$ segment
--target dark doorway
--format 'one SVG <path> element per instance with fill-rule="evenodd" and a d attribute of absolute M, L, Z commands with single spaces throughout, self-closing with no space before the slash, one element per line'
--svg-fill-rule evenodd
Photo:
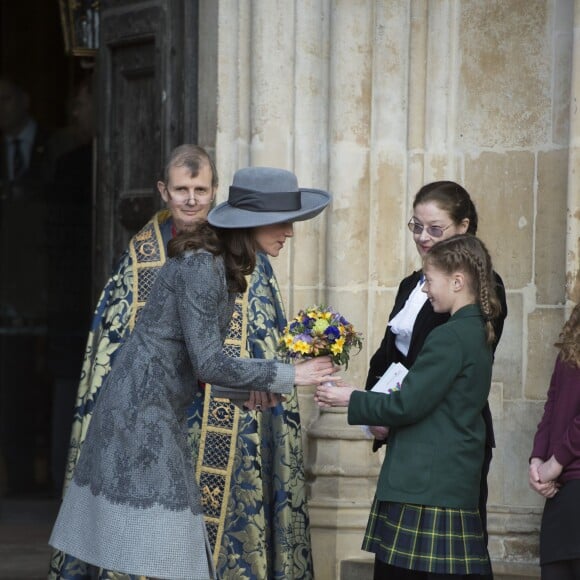
<path fill-rule="evenodd" d="M 11 544 L 0 563 L 0 577 L 44 578 L 50 551 L 46 543 L 61 493 L 75 400 L 91 315 L 100 291 L 128 241 L 160 205 L 155 185 L 168 152 L 178 144 L 197 141 L 198 0 L 102 0 L 98 3 L 100 23 L 98 58 L 67 56 L 61 26 L 59 0 L 31 0 L 27 2 L 0 1 L 0 106 L 2 102 L 2 80 L 7 79 L 30 98 L 30 115 L 46 132 L 47 142 L 38 148 L 39 164 L 30 188 L 12 185 L 16 146 L 11 140 L 9 177 L 0 172 L 0 546 Z M 88 143 L 79 144 L 73 112 L 81 94 L 88 89 L 94 109 L 98 109 L 98 134 Z M 0 147 L 6 140 L 0 129 Z"/>
<path fill-rule="evenodd" d="M 0 428 L 0 493 L 2 497 L 59 497 L 76 386 L 84 344 L 73 338 L 73 344 L 65 345 L 62 340 L 64 325 L 81 326 L 85 341 L 90 311 L 90 260 L 91 232 L 90 213 L 91 155 L 79 157 L 74 165 L 64 163 L 64 159 L 88 138 L 77 131 L 78 96 L 81 85 L 91 93 L 92 61 L 65 55 L 58 0 L 35 0 L 28 2 L 0 2 Z M 33 125 L 14 122 L 24 108 L 23 119 L 33 119 Z M 63 373 L 72 374 L 74 369 L 74 380 L 63 386 Z M 12 139 L 19 131 L 12 126 L 23 126 L 19 139 Z"/>

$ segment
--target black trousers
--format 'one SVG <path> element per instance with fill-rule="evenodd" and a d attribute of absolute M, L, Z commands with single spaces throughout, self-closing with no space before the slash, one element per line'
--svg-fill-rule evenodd
<path fill-rule="evenodd" d="M 373 580 L 479 580 L 485 577 L 480 575 L 465 575 L 439 574 L 410 570 L 389 565 L 375 558 L 375 563 Z"/>

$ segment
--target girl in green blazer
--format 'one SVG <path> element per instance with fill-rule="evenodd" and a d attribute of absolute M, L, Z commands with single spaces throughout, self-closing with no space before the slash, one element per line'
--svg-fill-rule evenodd
<path fill-rule="evenodd" d="M 447 578 L 467 578 L 491 573 L 478 508 L 480 477 L 484 454 L 485 427 L 482 415 L 491 384 L 494 332 L 492 321 L 500 312 L 490 256 L 482 242 L 473 235 L 461 234 L 437 243 L 424 258 L 425 290 L 435 312 L 451 314 L 450 320 L 432 331 L 398 391 L 388 394 L 360 390 L 351 385 L 318 386 L 316 400 L 321 407 L 348 406 L 348 422 L 355 425 L 390 425 L 388 446 L 362 547 L 386 564 L 389 579 L 440 580 Z"/>

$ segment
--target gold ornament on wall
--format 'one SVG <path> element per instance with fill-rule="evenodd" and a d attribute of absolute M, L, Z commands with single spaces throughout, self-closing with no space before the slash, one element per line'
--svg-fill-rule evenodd
<path fill-rule="evenodd" d="M 67 54 L 80 57 L 91 57 L 95 56 L 99 46 L 99 0 L 59 0 L 60 10 L 61 24 L 63 31 L 65 50 Z"/>

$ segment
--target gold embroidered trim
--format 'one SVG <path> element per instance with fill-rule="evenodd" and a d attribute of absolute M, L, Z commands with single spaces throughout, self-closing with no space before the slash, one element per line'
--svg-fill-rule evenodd
<path fill-rule="evenodd" d="M 165 248 L 159 226 L 171 216 L 169 210 L 162 210 L 156 214 L 144 227 L 141 231 L 132 238 L 129 243 L 129 248 L 132 261 L 133 275 L 133 305 L 129 322 L 129 329 L 133 331 L 139 312 L 145 304 L 149 296 L 151 288 L 156 277 L 153 272 L 164 264 L 166 260 Z"/>
<path fill-rule="evenodd" d="M 211 385 L 206 385 L 199 452 L 196 472 L 203 505 L 204 518 L 215 565 L 217 565 L 224 529 L 233 470 L 240 410 L 227 399 L 211 396 Z M 237 297 L 227 336 L 224 345 L 224 351 L 231 357 L 248 357 L 247 345 L 247 317 L 248 289 L 244 294 Z"/>

